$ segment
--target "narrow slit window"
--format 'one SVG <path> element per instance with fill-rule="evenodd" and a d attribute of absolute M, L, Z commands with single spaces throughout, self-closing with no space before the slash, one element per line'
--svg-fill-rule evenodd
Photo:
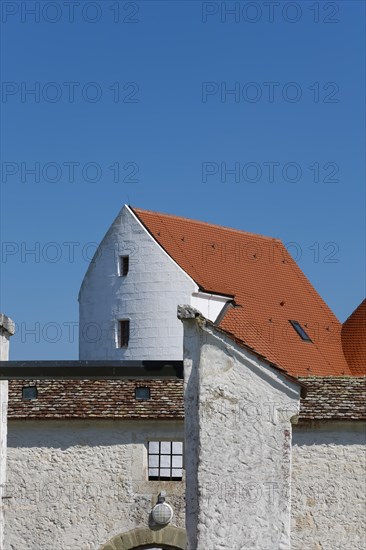
<path fill-rule="evenodd" d="M 311 338 L 309 336 L 299 322 L 297 321 L 290 320 L 290 322 L 293 327 L 297 333 L 301 338 L 303 341 L 312 342 Z"/>
<path fill-rule="evenodd" d="M 120 256 L 120 264 L 119 268 L 120 272 L 120 276 L 124 276 L 123 277 L 127 276 L 127 275 L 129 271 L 129 256 Z"/>
<path fill-rule="evenodd" d="M 155 480 L 178 481 L 182 480 L 183 464 L 183 442 L 179 441 L 150 441 L 148 444 L 148 470 L 149 480 Z"/>
<path fill-rule="evenodd" d="M 127 347 L 129 342 L 129 337 L 130 329 L 129 324 L 130 324 L 129 320 L 120 320 L 118 323 L 118 347 L 121 348 Z"/>

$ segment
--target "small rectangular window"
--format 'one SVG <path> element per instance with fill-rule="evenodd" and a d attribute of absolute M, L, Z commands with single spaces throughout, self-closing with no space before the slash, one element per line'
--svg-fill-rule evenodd
<path fill-rule="evenodd" d="M 148 445 L 148 470 L 149 480 L 182 480 L 183 464 L 183 442 L 161 441 L 150 441 Z"/>
<path fill-rule="evenodd" d="M 120 320 L 118 323 L 118 347 L 120 348 L 127 347 L 129 342 L 129 320 Z"/>
<path fill-rule="evenodd" d="M 311 338 L 308 335 L 299 322 L 291 320 L 289 321 L 298 334 L 301 338 L 303 340 L 308 342 L 312 342 Z"/>
<path fill-rule="evenodd" d="M 37 387 L 35 386 L 24 386 L 22 389 L 22 399 L 25 400 L 33 400 L 37 399 L 38 395 Z"/>
<path fill-rule="evenodd" d="M 150 398 L 150 388 L 148 387 L 136 387 L 135 390 L 135 398 L 138 400 L 149 400 Z"/>
<path fill-rule="evenodd" d="M 127 275 L 129 271 L 129 256 L 120 256 L 120 260 L 119 271 L 120 276 L 127 276 Z"/>

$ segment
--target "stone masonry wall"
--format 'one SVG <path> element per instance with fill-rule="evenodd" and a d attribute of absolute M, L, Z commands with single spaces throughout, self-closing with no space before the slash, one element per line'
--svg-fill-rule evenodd
<path fill-rule="evenodd" d="M 332 422 L 308 424 L 294 427 L 293 434 L 292 481 L 292 550 L 365 550 L 366 469 L 365 434 L 365 424 L 361 422 L 344 421 L 337 423 Z"/>
<path fill-rule="evenodd" d="M 174 512 L 172 525 L 184 528 L 184 481 L 147 481 L 147 440 L 183 440 L 183 423 L 172 421 L 89 421 L 85 420 L 53 421 L 9 421 L 8 452 L 8 477 L 6 511 L 4 550 L 97 550 L 115 535 L 137 528 L 148 528 L 151 508 L 156 503 L 159 492 L 165 490 L 167 494 L 167 502 L 172 505 Z"/>

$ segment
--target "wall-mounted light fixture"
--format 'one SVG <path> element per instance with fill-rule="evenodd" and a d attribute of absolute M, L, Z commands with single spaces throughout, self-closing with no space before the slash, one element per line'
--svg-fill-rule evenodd
<path fill-rule="evenodd" d="M 165 525 L 169 524 L 172 520 L 173 516 L 173 510 L 171 506 L 165 502 L 166 494 L 165 492 L 161 492 L 158 497 L 158 502 L 153 508 L 151 514 L 153 519 L 156 524 L 161 525 Z"/>

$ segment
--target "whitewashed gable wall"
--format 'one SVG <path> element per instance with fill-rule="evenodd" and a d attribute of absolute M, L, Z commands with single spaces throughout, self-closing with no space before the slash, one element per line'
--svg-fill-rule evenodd
<path fill-rule="evenodd" d="M 153 360 L 181 360 L 183 355 L 182 345 L 183 337 L 183 328 L 176 315 L 177 305 L 183 302 L 189 303 L 193 292 L 197 292 L 198 288 L 194 282 L 165 252 L 150 235 L 136 218 L 129 208 L 125 206 L 117 217 L 101 243 L 94 259 L 84 279 L 79 295 L 80 311 L 79 358 L 83 360 L 113 359 L 138 360 L 148 359 Z M 118 319 L 130 319 L 130 341 L 127 348 L 116 348 L 116 323 Z M 129 273 L 125 278 L 118 275 L 118 255 L 129 255 Z"/>

